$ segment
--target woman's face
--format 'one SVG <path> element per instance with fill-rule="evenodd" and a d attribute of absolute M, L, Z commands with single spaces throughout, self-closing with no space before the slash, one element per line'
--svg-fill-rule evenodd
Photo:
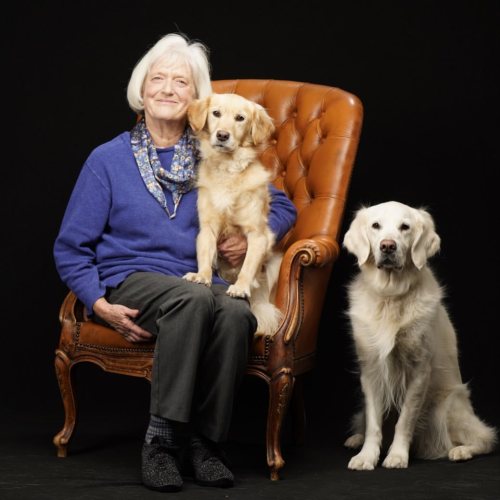
<path fill-rule="evenodd" d="M 195 97 L 195 89 L 189 65 L 182 61 L 178 60 L 170 60 L 166 57 L 158 60 L 151 68 L 145 79 L 143 89 L 143 95 L 144 111 L 146 119 L 153 120 L 176 121 L 185 121 L 188 106 Z"/>

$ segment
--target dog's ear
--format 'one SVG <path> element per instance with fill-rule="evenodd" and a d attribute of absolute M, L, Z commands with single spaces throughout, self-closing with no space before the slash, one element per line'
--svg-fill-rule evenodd
<path fill-rule="evenodd" d="M 272 118 L 268 114 L 264 107 L 258 104 L 255 104 L 252 123 L 251 131 L 251 135 L 253 143 L 257 146 L 264 143 L 268 141 L 275 129 L 275 127 Z"/>
<path fill-rule="evenodd" d="M 417 228 L 414 240 L 411 249 L 411 255 L 413 263 L 419 270 L 423 268 L 428 258 L 432 257 L 440 248 L 440 238 L 436 232 L 434 222 L 430 214 L 425 209 L 417 209 Z"/>
<path fill-rule="evenodd" d="M 196 99 L 191 102 L 188 107 L 187 114 L 189 123 L 191 127 L 194 132 L 199 132 L 204 128 L 207 121 L 208 111 L 209 106 L 210 102 L 210 97 L 207 97 L 203 99 Z"/>
<path fill-rule="evenodd" d="M 370 253 L 370 245 L 366 230 L 366 208 L 360 208 L 357 212 L 350 226 L 343 239 L 343 245 L 348 251 L 356 256 L 358 261 L 358 265 L 361 266 L 367 261 Z"/>

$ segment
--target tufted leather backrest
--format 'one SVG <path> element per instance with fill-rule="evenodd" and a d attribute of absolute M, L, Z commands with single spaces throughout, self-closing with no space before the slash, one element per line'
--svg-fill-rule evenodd
<path fill-rule="evenodd" d="M 362 105 L 357 97 L 338 88 L 315 84 L 288 81 L 255 80 L 228 80 L 212 81 L 215 93 L 237 93 L 262 105 L 274 120 L 276 131 L 270 145 L 262 154 L 261 161 L 276 173 L 275 185 L 284 190 L 293 201 L 299 213 L 296 226 L 283 240 L 283 247 L 288 247 L 297 240 L 326 235 L 338 240 L 342 217 L 362 123 Z"/>

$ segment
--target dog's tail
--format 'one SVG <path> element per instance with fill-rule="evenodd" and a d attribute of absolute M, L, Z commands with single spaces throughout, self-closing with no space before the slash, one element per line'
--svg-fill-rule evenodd
<path fill-rule="evenodd" d="M 443 457 L 447 455 L 453 460 L 467 459 L 474 455 L 490 453 L 497 443 L 496 429 L 485 424 L 474 412 L 470 399 L 470 394 L 466 384 L 459 384 L 450 390 L 448 394 L 430 409 L 422 427 L 421 426 L 415 440 L 416 455 L 420 458 L 434 459 Z M 459 448 L 463 449 L 464 455 L 459 454 L 455 455 L 453 451 L 458 454 Z"/>
<path fill-rule="evenodd" d="M 283 318 L 283 314 L 274 304 L 275 289 L 278 279 L 282 258 L 282 253 L 275 252 L 266 264 L 265 269 L 259 277 L 258 286 L 252 292 L 250 300 L 251 309 L 257 320 L 258 324 L 256 335 L 274 335 L 276 332 Z"/>
<path fill-rule="evenodd" d="M 259 302 L 250 304 L 252 311 L 257 320 L 258 325 L 255 335 L 274 335 L 277 331 L 283 316 L 282 312 L 273 304 L 269 302 Z"/>

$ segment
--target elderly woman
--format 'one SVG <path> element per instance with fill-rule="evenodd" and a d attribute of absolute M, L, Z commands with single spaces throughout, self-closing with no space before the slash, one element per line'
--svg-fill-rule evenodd
<path fill-rule="evenodd" d="M 142 480 L 148 488 L 164 491 L 178 491 L 183 483 L 178 461 L 180 426 L 188 422 L 191 436 L 187 444 L 195 481 L 202 485 L 232 487 L 234 478 L 221 454 L 220 445 L 227 438 L 235 392 L 245 370 L 249 345 L 257 324 L 247 301 L 230 297 L 225 292 L 228 285 L 218 278 L 210 288 L 181 279 L 184 274 L 197 269 L 195 240 L 199 229 L 196 205 L 197 146 L 187 122 L 187 108 L 192 100 L 210 95 L 211 88 L 207 50 L 201 43 L 192 42 L 177 34 L 169 34 L 162 38 L 146 53 L 133 70 L 127 93 L 129 106 L 142 117 L 134 127 L 95 149 L 84 164 L 68 204 L 54 248 L 56 266 L 62 280 L 83 302 L 96 321 L 111 325 L 130 342 L 156 341 L 151 387 L 150 421 L 142 451 Z M 295 209 L 284 193 L 270 185 L 272 200 L 269 224 L 279 241 L 295 221 Z M 243 259 L 247 240 L 234 237 L 219 244 L 219 253 L 233 265 Z"/>

